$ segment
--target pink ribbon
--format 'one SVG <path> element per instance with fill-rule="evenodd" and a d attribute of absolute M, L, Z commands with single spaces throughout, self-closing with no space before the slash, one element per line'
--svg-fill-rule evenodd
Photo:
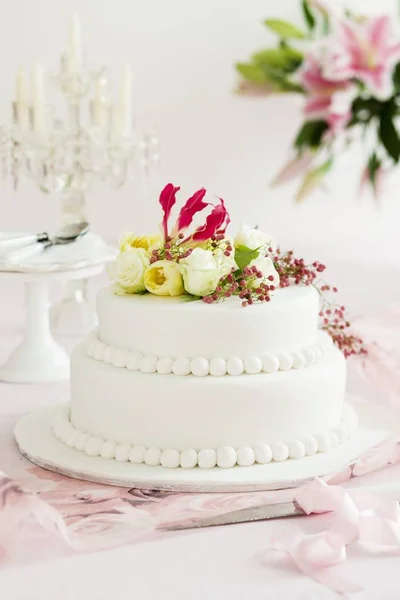
<path fill-rule="evenodd" d="M 295 500 L 306 514 L 333 513 L 333 518 L 330 527 L 324 532 L 308 535 L 296 527 L 273 540 L 273 549 L 288 553 L 301 572 L 340 594 L 362 591 L 363 587 L 344 578 L 338 567 L 347 560 L 346 548 L 354 542 L 366 543 L 373 547 L 400 547 L 400 513 L 398 501 L 384 499 L 361 490 L 347 490 L 338 486 L 329 486 L 317 477 L 313 482 L 304 488 L 296 495 Z"/>

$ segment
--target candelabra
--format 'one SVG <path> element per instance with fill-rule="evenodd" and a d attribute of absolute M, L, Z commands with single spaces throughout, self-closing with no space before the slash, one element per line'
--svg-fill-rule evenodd
<path fill-rule="evenodd" d="M 119 98 L 115 104 L 111 100 L 108 69 L 104 67 L 96 71 L 87 71 L 82 68 L 81 35 L 79 19 L 75 16 L 71 23 L 68 50 L 61 56 L 58 73 L 49 78 L 63 100 L 63 113 L 60 104 L 50 105 L 45 102 L 45 80 L 43 67 L 38 63 L 33 70 L 30 95 L 27 72 L 23 69 L 19 70 L 16 80 L 16 97 L 12 105 L 12 124 L 0 128 L 0 169 L 2 178 L 11 177 L 14 190 L 28 182 L 33 183 L 41 192 L 58 195 L 60 204 L 60 224 L 89 221 L 86 211 L 85 200 L 89 187 L 96 182 L 115 190 L 124 185 L 131 174 L 139 175 L 144 188 L 148 188 L 157 174 L 160 160 L 159 141 L 155 131 L 140 134 L 133 126 L 131 89 L 132 77 L 129 66 L 125 66 Z M 85 280 L 80 286 L 68 289 L 62 307 L 85 304 Z M 59 321 L 60 311 L 55 310 L 55 321 Z"/>

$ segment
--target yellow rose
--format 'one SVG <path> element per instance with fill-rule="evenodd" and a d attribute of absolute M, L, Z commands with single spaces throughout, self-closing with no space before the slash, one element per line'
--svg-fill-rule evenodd
<path fill-rule="evenodd" d="M 144 283 L 147 290 L 154 294 L 162 296 L 178 296 L 184 293 L 183 281 L 178 264 L 172 261 L 165 260 L 161 260 L 155 262 L 148 267 L 144 275 Z"/>
<path fill-rule="evenodd" d="M 150 252 L 154 249 L 161 247 L 161 236 L 157 235 L 145 236 L 135 236 L 133 233 L 128 232 L 121 234 L 119 241 L 119 248 L 121 252 L 127 251 L 132 248 L 143 248 L 146 252 Z"/>

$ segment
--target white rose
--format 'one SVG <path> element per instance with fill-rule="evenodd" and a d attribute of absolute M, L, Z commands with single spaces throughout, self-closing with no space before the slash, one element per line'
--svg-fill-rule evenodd
<path fill-rule="evenodd" d="M 214 250 L 213 254 L 217 264 L 220 275 L 222 277 L 232 272 L 232 270 L 237 270 L 238 268 L 234 258 L 234 252 L 232 251 L 227 257 L 222 249 L 218 248 Z M 233 249 L 233 242 L 232 247 Z"/>
<path fill-rule="evenodd" d="M 235 246 L 245 246 L 248 248 L 253 250 L 261 247 L 264 248 L 272 247 L 275 251 L 277 245 L 275 239 L 268 234 L 263 232 L 258 229 L 252 228 L 247 225 L 242 224 L 235 239 Z"/>
<path fill-rule="evenodd" d="M 193 249 L 190 255 L 183 259 L 181 259 L 179 263 L 184 283 L 185 290 L 190 294 L 197 296 L 205 296 L 213 292 L 217 286 L 218 282 L 221 277 L 221 274 L 217 259 L 214 256 L 211 250 L 205 250 L 198 247 Z"/>
<path fill-rule="evenodd" d="M 257 288 L 262 281 L 270 285 L 278 286 L 280 281 L 279 275 L 275 268 L 272 260 L 268 257 L 261 255 L 249 263 L 249 267 L 256 266 L 257 268 L 263 275 L 262 279 L 255 279 L 252 285 L 253 288 Z M 272 275 L 273 279 L 269 279 Z"/>
<path fill-rule="evenodd" d="M 124 293 L 132 294 L 145 291 L 144 274 L 149 264 L 149 259 L 146 251 L 142 248 L 130 248 L 129 250 L 119 253 L 112 269 L 111 272 L 116 285 L 115 288 L 116 293 Z"/>

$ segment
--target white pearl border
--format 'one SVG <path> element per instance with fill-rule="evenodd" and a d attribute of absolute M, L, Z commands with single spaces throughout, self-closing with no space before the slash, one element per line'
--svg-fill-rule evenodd
<path fill-rule="evenodd" d="M 149 374 L 159 373 L 164 375 L 173 374 L 180 376 L 193 375 L 199 377 L 213 376 L 218 377 L 227 375 L 238 376 L 244 374 L 274 373 L 279 370 L 284 371 L 303 368 L 320 361 L 334 345 L 328 333 L 320 333 L 316 344 L 304 348 L 296 352 L 272 355 L 256 356 L 249 356 L 243 359 L 238 357 L 231 357 L 227 359 L 216 357 L 209 360 L 203 357 L 196 357 L 191 359 L 184 357 L 175 358 L 169 357 L 158 357 L 149 355 L 145 356 L 138 352 L 122 349 L 106 344 L 99 339 L 97 330 L 88 339 L 86 345 L 86 353 L 88 357 L 118 367 Z"/>
<path fill-rule="evenodd" d="M 70 410 L 69 405 L 56 416 L 53 425 L 53 430 L 56 438 L 71 448 L 81 451 L 91 457 L 98 457 L 136 464 L 144 463 L 149 466 L 162 466 L 166 468 L 174 468 L 181 467 L 187 469 L 197 467 L 207 469 L 216 467 L 229 468 L 236 466 L 250 466 L 254 464 L 266 464 L 272 461 L 281 462 L 289 459 L 299 459 L 332 449 L 347 441 L 358 428 L 358 419 L 354 410 L 344 407 L 341 423 L 339 428 L 302 439 L 294 440 L 288 443 L 279 442 L 252 447 L 243 447 L 235 448 L 227 446 L 216 449 L 205 449 L 197 450 L 190 448 L 179 451 L 175 449 L 160 449 L 156 447 L 134 446 L 127 443 L 119 444 L 75 429 L 70 420 Z"/>

